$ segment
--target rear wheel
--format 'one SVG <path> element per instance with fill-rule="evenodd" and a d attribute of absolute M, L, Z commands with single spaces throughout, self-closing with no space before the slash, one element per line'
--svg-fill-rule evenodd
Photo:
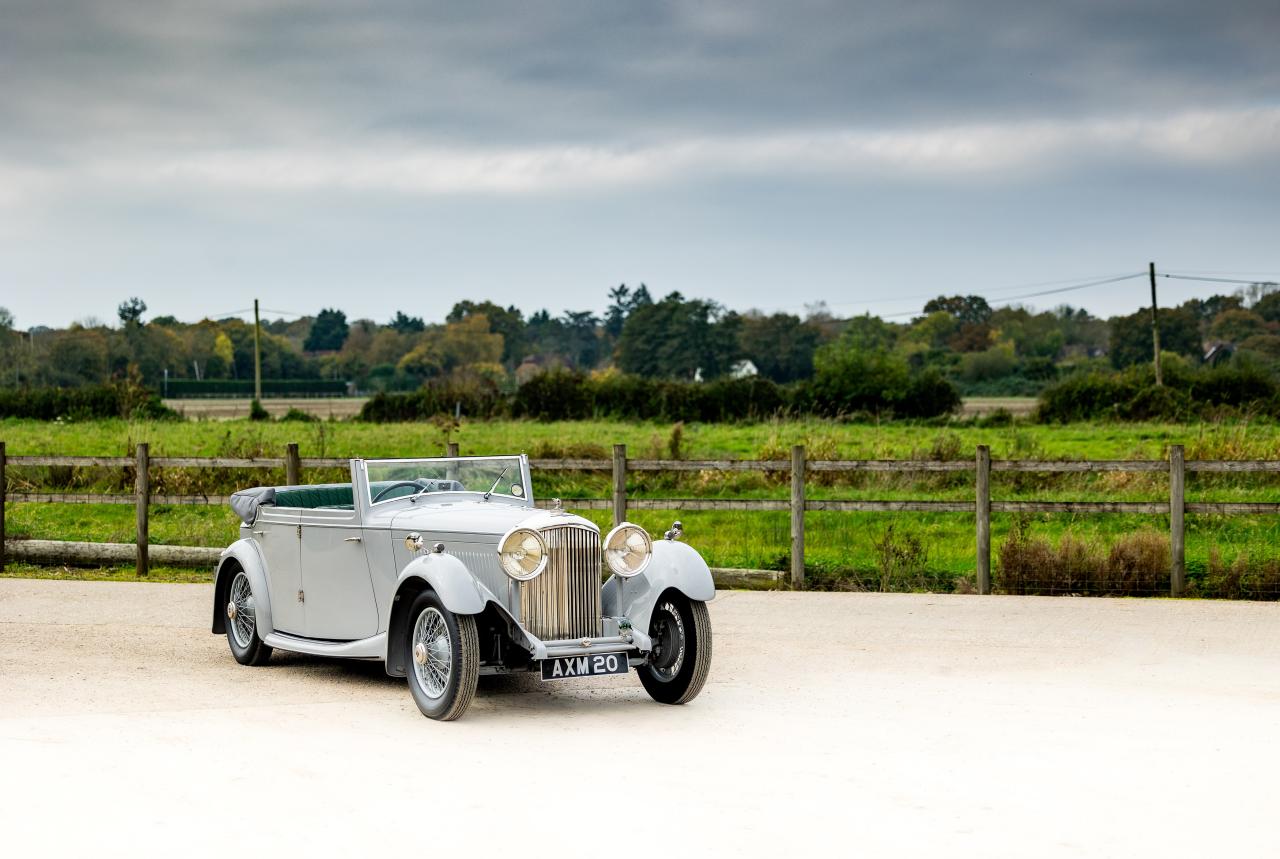
<path fill-rule="evenodd" d="M 451 613 L 432 590 L 418 595 L 410 611 L 410 624 L 405 642 L 408 683 L 412 697 L 423 715 L 441 721 L 454 720 L 463 715 L 473 699 L 478 681 L 479 658 L 478 635 L 474 617 Z"/>
<path fill-rule="evenodd" d="M 257 633 L 256 618 L 256 604 L 248 577 L 243 570 L 237 570 L 228 586 L 226 608 L 226 632 L 231 651 L 238 662 L 244 665 L 261 665 L 267 662 L 273 649 L 264 643 Z"/>
<path fill-rule="evenodd" d="M 708 678 L 712 652 L 712 636 L 709 615 L 705 602 L 694 602 L 676 593 L 668 593 L 659 600 L 651 619 L 649 632 L 654 644 L 648 661 L 638 672 L 641 682 L 654 700 L 667 704 L 683 704 L 697 696 Z"/>

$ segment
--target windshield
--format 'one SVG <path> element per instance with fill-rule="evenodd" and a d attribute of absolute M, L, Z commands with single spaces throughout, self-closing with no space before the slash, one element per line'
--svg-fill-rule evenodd
<path fill-rule="evenodd" d="M 524 476 L 520 457 L 469 457 L 409 460 L 390 460 L 370 461 L 366 463 L 370 502 L 375 504 L 419 494 L 425 495 L 442 492 L 476 492 L 518 498 L 527 498 L 527 487 L 523 486 Z"/>

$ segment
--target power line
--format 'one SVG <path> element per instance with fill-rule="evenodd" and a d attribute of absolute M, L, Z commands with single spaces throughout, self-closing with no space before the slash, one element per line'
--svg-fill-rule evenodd
<path fill-rule="evenodd" d="M 1192 281 L 1211 282 L 1250 285 L 1260 283 L 1269 282 L 1255 279 L 1251 280 L 1245 280 L 1214 277 L 1196 276 L 1160 273 L 1156 276 L 1167 278 Z"/>
<path fill-rule="evenodd" d="M 1116 276 L 1079 284 L 1003 298 L 997 303 L 1003 306 L 1023 299 L 1075 291 L 1115 283 L 1144 276 L 1143 272 Z M 921 311 L 910 311 L 902 313 L 882 314 L 880 318 L 895 318 L 915 315 Z"/>

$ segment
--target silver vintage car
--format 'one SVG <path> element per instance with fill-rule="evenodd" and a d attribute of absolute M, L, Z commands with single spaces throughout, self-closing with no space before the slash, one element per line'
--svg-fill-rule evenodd
<path fill-rule="evenodd" d="M 479 675 L 536 670 L 544 680 L 623 674 L 634 669 L 652 698 L 666 704 L 686 703 L 697 695 L 707 679 L 713 649 L 707 602 L 715 597 L 711 573 L 699 554 L 680 540 L 679 522 L 659 541 L 631 523 L 621 523 L 602 538 L 598 526 L 553 504 L 549 511 L 535 508 L 526 456 L 351 460 L 351 483 L 256 488 L 236 493 L 230 502 L 241 519 L 240 538 L 222 553 L 215 576 L 212 630 L 226 636 L 235 659 L 246 666 L 265 663 L 273 648 L 323 656 L 384 661 L 388 675 L 407 676 L 410 693 L 423 714 L 438 721 L 460 718 L 473 699 Z"/>

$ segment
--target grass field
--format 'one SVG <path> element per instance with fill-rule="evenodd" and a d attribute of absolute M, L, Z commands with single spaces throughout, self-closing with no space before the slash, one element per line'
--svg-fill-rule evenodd
<path fill-rule="evenodd" d="M 258 424 L 235 420 L 170 423 L 95 422 L 60 424 L 7 420 L 0 423 L 9 454 L 124 455 L 139 441 L 149 441 L 153 456 L 280 456 L 287 442 L 299 442 L 303 457 L 439 455 L 450 438 L 468 454 L 524 452 L 536 457 L 607 457 L 611 443 L 625 442 L 632 458 L 785 458 L 791 444 L 805 443 L 811 458 L 972 458 L 976 444 L 990 444 L 994 459 L 1162 459 L 1169 443 L 1185 444 L 1188 458 L 1280 459 L 1280 425 L 1221 423 L 1186 426 L 1157 424 L 1043 426 L 1028 424 L 986 427 L 974 423 L 946 426 L 795 421 L 724 425 L 635 424 L 616 422 L 539 423 L 515 421 L 465 423 L 449 431 L 431 423 L 379 425 L 344 422 Z M 949 590 L 974 574 L 972 514 L 816 513 L 808 514 L 806 564 L 820 586 Z M 634 511 L 633 520 L 659 533 L 677 516 L 684 521 L 689 540 L 714 566 L 787 569 L 790 515 L 785 512 L 684 512 Z M 1044 475 L 996 473 L 992 482 L 993 499 L 1160 500 L 1167 498 L 1167 481 L 1159 474 Z M 11 537 L 130 542 L 133 535 L 133 508 L 110 505 L 9 504 L 6 522 Z M 1205 573 L 1214 550 L 1223 558 L 1275 556 L 1280 534 L 1276 517 L 1188 516 L 1187 567 L 1192 577 Z M 812 497 L 886 499 L 972 499 L 972 476 L 965 474 L 810 476 Z M 697 472 L 678 474 L 632 473 L 628 491 L 635 497 L 786 498 L 784 476 Z M 153 543 L 218 546 L 235 539 L 237 520 L 227 507 L 155 507 L 150 529 Z M 1040 514 L 1021 520 L 1034 534 L 1058 539 L 1065 533 L 1105 546 L 1127 533 L 1150 527 L 1167 534 L 1167 516 Z M 128 491 L 127 477 L 106 469 L 10 469 L 10 490 Z M 1280 479 L 1273 475 L 1188 475 L 1188 500 L 1280 500 Z M 156 474 L 156 492 L 225 492 L 254 483 L 283 482 L 283 474 L 226 470 L 201 472 L 175 469 Z M 607 497 L 608 475 L 550 472 L 535 475 L 535 494 L 567 499 Z M 1014 515 L 993 516 L 993 555 L 1016 522 Z M 308 474 L 312 481 L 346 479 L 336 472 Z M 588 511 L 584 515 L 605 525 L 607 511 Z"/>

